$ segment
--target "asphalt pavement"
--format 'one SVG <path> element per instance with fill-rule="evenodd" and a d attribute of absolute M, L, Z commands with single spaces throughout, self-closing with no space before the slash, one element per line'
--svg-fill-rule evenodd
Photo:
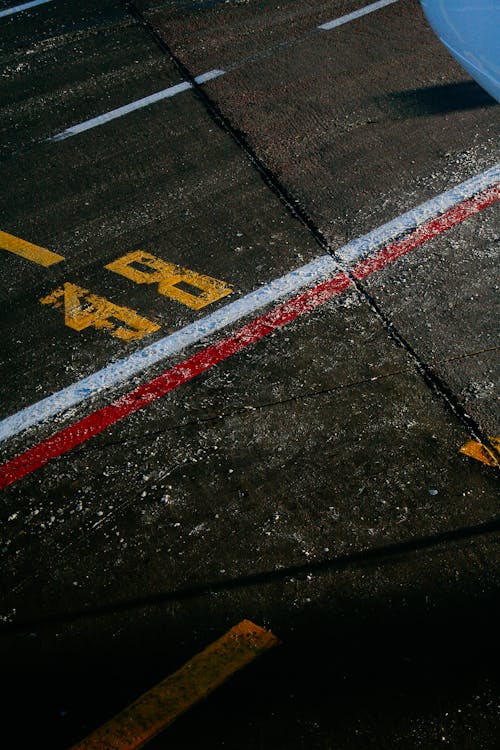
<path fill-rule="evenodd" d="M 435 37 L 415 0 L 363 5 L 352 0 L 100 1 L 45 0 L 22 8 L 1 0 L 0 15 L 2 73 L 0 247 L 2 330 L 0 428 L 2 533 L 0 622 L 8 747 L 68 749 L 243 619 L 270 630 L 281 641 L 148 743 L 151 748 L 327 749 L 404 748 L 496 749 L 500 730 L 498 691 L 498 435 L 498 270 L 500 177 L 497 104 L 460 69 Z M 485 446 L 488 464 L 459 451 L 470 441 Z"/>

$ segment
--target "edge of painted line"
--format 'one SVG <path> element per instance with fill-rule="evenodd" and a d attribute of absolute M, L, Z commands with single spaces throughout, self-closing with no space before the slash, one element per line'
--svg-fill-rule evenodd
<path fill-rule="evenodd" d="M 50 142 L 57 142 L 94 128 L 132 112 L 166 98 L 170 98 L 193 87 L 190 82 L 184 81 L 171 87 L 134 101 L 72 126 L 46 140 Z M 330 30 L 362 17 L 377 10 L 394 3 L 399 0 L 378 0 L 376 2 L 333 20 L 323 23 L 315 28 L 321 30 Z M 228 72 L 221 69 L 214 69 L 205 73 L 196 76 L 194 80 L 200 85 Z M 6 15 L 31 6 L 52 1 L 50 0 L 35 0 L 35 2 L 29 3 L 24 6 L 17 6 L 4 14 Z M 234 65 L 229 67 L 234 70 Z"/>
<path fill-rule="evenodd" d="M 178 354 L 189 346 L 231 325 L 241 319 L 268 305 L 272 304 L 292 293 L 327 278 L 334 272 L 340 270 L 338 261 L 329 255 L 323 255 L 305 266 L 287 274 L 220 308 L 214 312 L 111 364 L 58 392 L 39 401 L 0 421 L 0 443 L 24 430 L 35 426 L 41 422 L 79 404 L 104 390 L 117 385 L 171 356 Z"/>
<path fill-rule="evenodd" d="M 487 170 L 461 183 L 406 212 L 357 239 L 334 251 L 337 258 L 344 263 L 349 264 L 376 250 L 386 242 L 393 241 L 423 224 L 488 188 L 492 187 L 500 181 L 500 162 Z"/>
<path fill-rule="evenodd" d="M 169 726 L 179 717 L 223 684 L 236 673 L 271 649 L 282 643 L 272 631 L 261 627 L 248 620 L 243 620 L 192 657 L 177 670 L 144 693 L 120 712 L 71 748 L 71 750 L 123 750 L 126 746 L 130 750 L 138 750 Z"/>
<path fill-rule="evenodd" d="M 0 10 L 0 18 L 5 17 L 25 11 L 38 6 L 52 2 L 52 0 L 32 0 L 28 2 L 2 10 Z"/>
<path fill-rule="evenodd" d="M 158 399 L 283 326 L 312 310 L 347 289 L 355 279 L 361 279 L 383 268 L 414 249 L 500 200 L 500 183 L 469 199 L 417 229 L 410 235 L 394 243 L 385 246 L 373 256 L 358 263 L 349 273 L 343 270 L 327 280 L 278 306 L 235 331 L 229 336 L 218 341 L 118 398 L 50 436 L 0 466 L 0 490 L 5 488 L 99 434 L 108 428 Z"/>
<path fill-rule="evenodd" d="M 500 182 L 500 163 L 480 174 L 376 229 L 364 236 L 335 251 L 335 256 L 327 255 L 321 256 L 302 267 L 296 269 L 206 316 L 101 369 L 52 395 L 33 404 L 0 421 L 0 443 L 91 398 L 104 390 L 118 385 L 170 356 L 176 355 L 189 346 L 225 328 L 246 316 L 295 292 L 318 283 L 342 269 L 338 259 L 345 262 L 362 259 L 366 252 L 389 244 L 402 235 L 416 229 L 415 223 L 420 218 L 429 219 L 432 210 L 435 218 L 454 207 Z"/>
<path fill-rule="evenodd" d="M 182 81 L 159 91 L 128 103 L 112 110 L 74 125 L 47 139 L 50 142 L 57 142 L 94 128 L 135 111 L 155 103 L 175 96 L 193 88 L 191 81 Z M 199 84 L 203 84 L 220 76 L 225 74 L 226 71 L 219 69 L 214 69 L 195 77 L 195 81 Z"/>
<path fill-rule="evenodd" d="M 330 30 L 362 17 L 382 8 L 398 2 L 398 0 L 378 0 L 378 1 L 370 4 L 359 9 L 317 26 L 318 29 L 323 30 Z"/>

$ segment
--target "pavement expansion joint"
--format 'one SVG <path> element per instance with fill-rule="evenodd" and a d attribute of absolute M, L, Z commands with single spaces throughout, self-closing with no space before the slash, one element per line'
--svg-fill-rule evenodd
<path fill-rule="evenodd" d="M 127 6 L 132 14 L 136 17 L 155 40 L 162 51 L 166 54 L 176 67 L 184 80 L 189 82 L 216 124 L 221 128 L 223 132 L 229 135 L 256 169 L 266 184 L 279 198 L 293 217 L 298 220 L 305 226 L 322 249 L 328 251 L 329 245 L 326 238 L 301 205 L 299 200 L 292 195 L 286 187 L 266 164 L 262 160 L 250 144 L 245 134 L 239 129 L 234 126 L 200 84 L 188 68 L 172 50 L 159 31 L 155 29 L 133 2 Z"/>
<path fill-rule="evenodd" d="M 498 579 L 494 547 L 500 528 L 495 491 L 500 455 L 494 412 L 493 308 L 495 211 L 500 207 L 500 177 L 490 106 L 455 78 L 459 75 L 423 22 L 418 4 L 348 0 L 335 6 L 344 16 L 311 28 L 333 10 L 326 0 L 159 2 L 144 0 L 35 0 L 8 10 L 20 13 L 7 27 L 8 66 L 4 148 L 6 224 L 0 230 L 0 259 L 5 271 L 5 400 L 0 421 L 0 476 L 5 524 L 5 610 L 0 615 L 12 723 L 22 747 L 45 742 L 63 750 L 148 690 L 71 750 L 121 750 L 142 747 L 239 669 L 279 643 L 275 633 L 286 642 L 159 739 L 159 746 L 309 746 L 324 742 L 395 747 L 402 737 L 462 747 L 458 734 L 482 745 L 491 723 L 463 663 L 490 677 L 489 629 Z M 177 306 L 136 257 L 135 279 L 123 272 L 138 247 L 162 261 L 225 280 L 228 297 L 202 312 Z M 111 320 L 145 336 L 140 345 L 111 335 Z M 389 4 L 391 9 L 329 34 L 328 30 Z M 183 666 L 178 665 L 235 623 L 239 623 Z M 179 289 L 199 303 L 201 294 L 181 280 Z M 441 641 L 454 643 L 449 662 L 439 654 Z M 390 668 L 399 648 L 404 662 L 396 675 Z M 423 681 L 416 687 L 410 662 L 417 662 Z"/>
<path fill-rule="evenodd" d="M 480 442 L 488 442 L 488 437 L 477 422 L 467 412 L 457 397 L 443 379 L 439 377 L 432 365 L 423 360 L 409 342 L 394 325 L 362 283 L 357 280 L 352 279 L 360 293 L 364 295 L 368 303 L 384 326 L 388 334 L 396 344 L 405 350 L 430 390 L 445 403 L 449 410 L 464 426 L 471 435 Z"/>
<path fill-rule="evenodd" d="M 487 439 L 477 422 L 467 413 L 449 387 L 439 378 L 430 365 L 424 362 L 403 335 L 375 301 L 361 281 L 356 278 L 330 245 L 322 232 L 298 201 L 267 165 L 261 159 L 250 145 L 245 134 L 235 128 L 190 72 L 188 68 L 173 51 L 161 35 L 144 16 L 132 1 L 128 6 L 129 10 L 145 27 L 176 66 L 184 79 L 190 82 L 213 118 L 225 132 L 229 134 L 244 152 L 259 172 L 270 189 L 277 194 L 292 215 L 300 221 L 309 231 L 320 247 L 337 260 L 339 264 L 385 329 L 392 340 L 406 351 L 429 388 L 444 401 L 450 411 L 457 417 L 470 433 L 472 437 L 482 442 Z M 390 4 L 396 0 L 382 0 L 382 2 L 372 4 L 377 7 Z"/>

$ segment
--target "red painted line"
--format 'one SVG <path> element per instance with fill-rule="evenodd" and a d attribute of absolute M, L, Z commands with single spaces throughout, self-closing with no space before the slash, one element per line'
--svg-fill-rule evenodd
<path fill-rule="evenodd" d="M 118 399 L 57 433 L 16 457 L 0 466 L 0 491 L 56 458 L 61 456 L 123 419 L 255 342 L 341 293 L 353 283 L 348 275 L 342 272 L 247 324 L 228 337 L 210 346 Z M 500 200 L 500 183 L 417 228 L 405 238 L 386 247 L 370 258 L 360 262 L 351 269 L 352 278 L 360 280 L 379 270 L 415 248 Z"/>
<path fill-rule="evenodd" d="M 239 329 L 232 335 L 209 347 L 113 402 L 52 436 L 1 466 L 0 471 L 0 490 L 6 487 L 98 434 L 122 419 L 135 412 L 260 339 L 344 291 L 352 283 L 346 273 L 339 273 L 331 279 L 309 290 Z"/>
<path fill-rule="evenodd" d="M 467 219 L 500 200 L 500 184 L 497 184 L 467 200 L 438 217 L 420 226 L 407 237 L 392 244 L 359 263 L 351 269 L 351 276 L 357 280 L 361 280 L 384 267 L 417 247 Z"/>

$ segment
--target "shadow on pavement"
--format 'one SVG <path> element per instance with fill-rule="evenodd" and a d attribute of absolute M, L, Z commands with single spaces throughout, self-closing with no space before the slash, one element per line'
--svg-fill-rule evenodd
<path fill-rule="evenodd" d="M 147 748 L 222 748 L 285 750 L 304 748 L 355 750 L 359 748 L 432 748 L 444 746 L 488 750 L 496 748 L 498 722 L 495 694 L 497 680 L 499 579 L 497 561 L 498 524 L 498 520 L 452 532 L 457 538 L 430 544 L 431 537 L 417 540 L 420 549 L 401 549 L 404 545 L 387 547 L 377 560 L 353 561 L 348 554 L 329 567 L 286 583 L 277 574 L 246 588 L 192 593 L 182 601 L 150 597 L 149 604 L 107 613 L 100 607 L 100 618 L 89 614 L 80 622 L 70 612 L 65 623 L 48 624 L 4 638 L 4 679 L 9 688 L 4 707 L 18 735 L 16 747 L 31 747 L 45 737 L 53 750 L 63 750 L 107 720 L 244 617 L 271 629 L 283 644 L 237 675 L 165 731 Z"/>
<path fill-rule="evenodd" d="M 398 118 L 407 118 L 432 115 L 439 115 L 454 112 L 494 106 L 497 102 L 474 81 L 464 81 L 462 82 L 439 85 L 391 93 L 377 99 L 377 103 L 390 114 Z"/>
<path fill-rule="evenodd" d="M 287 567 L 279 567 L 271 571 L 264 571 L 236 578 L 202 583 L 195 586 L 152 594 L 143 597 L 113 602 L 74 611 L 54 613 L 37 619 L 19 622 L 5 623 L 0 626 L 0 632 L 21 632 L 53 623 L 66 623 L 89 617 L 111 615 L 136 609 L 181 601 L 215 593 L 285 581 L 291 577 L 303 578 L 309 575 L 348 570 L 351 566 L 382 566 L 405 554 L 416 553 L 438 547 L 500 531 L 500 517 L 479 524 L 443 532 L 398 543 L 329 558 L 315 562 Z"/>

